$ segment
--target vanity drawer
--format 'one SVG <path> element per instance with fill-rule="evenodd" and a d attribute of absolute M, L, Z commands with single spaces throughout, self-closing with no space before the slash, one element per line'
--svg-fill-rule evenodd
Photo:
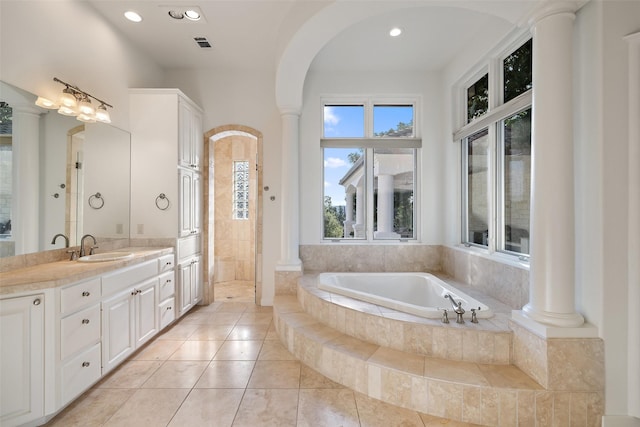
<path fill-rule="evenodd" d="M 159 276 L 159 300 L 162 301 L 171 296 L 175 294 L 175 275 L 174 271 L 172 271 Z"/>
<path fill-rule="evenodd" d="M 120 270 L 114 273 L 102 277 L 102 295 L 104 296 L 113 294 L 132 285 L 139 283 L 146 279 L 156 276 L 158 273 L 158 260 L 154 259 L 132 267 Z"/>
<path fill-rule="evenodd" d="M 94 303 L 99 302 L 101 297 L 101 281 L 100 276 L 87 281 L 81 282 L 62 289 L 60 290 L 61 315 L 72 312 L 81 307 Z"/>
<path fill-rule="evenodd" d="M 175 266 L 174 254 L 170 254 L 161 257 L 158 259 L 159 267 L 158 272 L 161 273 L 173 269 Z"/>
<path fill-rule="evenodd" d="M 99 342 L 82 353 L 65 363 L 62 368 L 62 404 L 64 405 L 84 391 L 101 377 L 101 347 Z"/>
<path fill-rule="evenodd" d="M 97 304 L 77 313 L 61 319 L 61 361 L 89 344 L 100 340 L 101 326 L 100 305 Z"/>
<path fill-rule="evenodd" d="M 164 301 L 159 305 L 160 329 L 162 329 L 172 322 L 175 318 L 175 298 L 171 298 L 165 301 Z"/>

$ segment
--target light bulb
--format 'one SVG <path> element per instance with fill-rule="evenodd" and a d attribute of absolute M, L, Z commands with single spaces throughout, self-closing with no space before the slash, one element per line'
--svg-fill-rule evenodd
<path fill-rule="evenodd" d="M 77 115 L 77 120 L 88 123 L 94 123 L 96 122 L 96 118 L 95 115 L 83 113 L 81 113 Z"/>
<path fill-rule="evenodd" d="M 58 109 L 59 105 L 48 99 L 43 97 L 38 97 L 35 103 L 37 105 L 44 108 L 51 109 Z"/>
<path fill-rule="evenodd" d="M 110 115 L 106 108 L 105 104 L 101 104 L 96 110 L 95 115 L 96 120 L 103 123 L 111 123 L 111 120 Z"/>
<path fill-rule="evenodd" d="M 95 109 L 91 103 L 91 102 L 87 95 L 83 95 L 78 105 L 79 112 L 83 114 L 90 115 L 90 116 L 95 114 Z"/>
<path fill-rule="evenodd" d="M 77 100 L 74 91 L 67 87 L 61 92 L 63 92 L 59 100 L 59 105 L 71 108 L 75 108 L 77 105 Z"/>
<path fill-rule="evenodd" d="M 75 116 L 79 113 L 78 112 L 76 107 L 70 107 L 62 104 L 58 110 L 58 114 L 59 113 L 66 116 Z"/>

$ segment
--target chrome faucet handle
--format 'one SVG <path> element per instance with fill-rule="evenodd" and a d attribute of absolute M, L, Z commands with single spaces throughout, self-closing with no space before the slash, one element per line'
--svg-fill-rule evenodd
<path fill-rule="evenodd" d="M 448 324 L 449 322 L 447 309 L 443 309 L 442 323 Z"/>
<path fill-rule="evenodd" d="M 70 254 L 70 260 L 73 261 L 78 259 L 78 255 L 76 250 L 67 250 L 69 251 L 65 251 Z"/>
<path fill-rule="evenodd" d="M 472 312 L 471 319 L 471 323 L 478 323 L 477 315 L 476 313 L 476 309 L 474 308 L 473 307 L 470 311 Z M 478 312 L 480 309 L 480 307 L 478 307 Z"/>

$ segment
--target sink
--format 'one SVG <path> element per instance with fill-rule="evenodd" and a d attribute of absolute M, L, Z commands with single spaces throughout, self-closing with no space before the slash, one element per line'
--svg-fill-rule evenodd
<path fill-rule="evenodd" d="M 83 262 L 105 262 L 110 261 L 123 260 L 133 258 L 134 254 L 130 252 L 104 252 L 106 253 L 101 253 L 84 256 L 79 258 L 78 261 Z"/>

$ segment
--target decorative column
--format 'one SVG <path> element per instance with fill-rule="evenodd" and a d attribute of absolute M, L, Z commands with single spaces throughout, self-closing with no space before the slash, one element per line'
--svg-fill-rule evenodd
<path fill-rule="evenodd" d="M 299 255 L 299 160 L 298 152 L 299 140 L 299 109 L 281 110 L 282 130 L 281 200 L 281 252 L 276 271 L 302 271 L 302 265 Z"/>
<path fill-rule="evenodd" d="M 361 181 L 356 188 L 356 224 L 353 225 L 354 235 L 355 238 L 365 238 L 365 234 L 364 213 L 364 189 Z"/>
<path fill-rule="evenodd" d="M 379 238 L 397 238 L 401 236 L 393 231 L 394 207 L 394 176 L 390 174 L 378 174 L 378 193 L 376 210 L 377 208 L 377 229 L 374 235 Z"/>
<path fill-rule="evenodd" d="M 353 230 L 353 226 L 354 222 L 353 223 L 354 194 L 350 188 L 346 194 L 346 198 L 345 213 L 346 216 L 344 224 L 344 237 L 349 238 Z"/>
<path fill-rule="evenodd" d="M 573 134 L 573 93 L 572 46 L 574 9 L 566 4 L 552 10 L 546 9 L 532 20 L 533 44 L 533 117 L 532 132 L 533 162 L 532 167 L 530 269 L 530 301 L 522 310 L 527 317 L 548 326 L 569 328 L 581 326 L 585 319 L 575 311 L 575 234 Z"/>
<path fill-rule="evenodd" d="M 40 225 L 39 211 L 40 183 L 39 170 L 40 153 L 39 146 L 40 110 L 34 107 L 26 106 L 12 106 L 13 158 L 12 164 L 13 168 L 12 175 L 13 182 L 12 219 L 12 234 L 15 244 L 15 255 L 35 252 L 45 249 L 39 247 L 39 235 Z"/>

